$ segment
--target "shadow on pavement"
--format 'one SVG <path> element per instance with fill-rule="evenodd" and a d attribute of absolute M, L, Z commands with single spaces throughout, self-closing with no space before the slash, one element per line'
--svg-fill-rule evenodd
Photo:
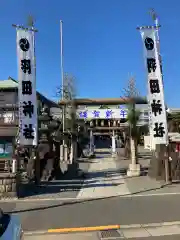
<path fill-rule="evenodd" d="M 85 174 L 85 178 L 88 179 L 101 178 L 105 177 L 106 178 L 110 178 L 114 176 L 123 176 L 123 178 L 126 178 L 128 167 L 124 168 L 120 168 L 116 170 L 103 171 L 89 172 Z M 141 170 L 141 176 L 146 176 L 148 172 L 148 167 L 142 167 Z M 129 178 L 128 176 L 127 178 Z"/>
<path fill-rule="evenodd" d="M 95 154 L 99 154 L 100 156 L 100 154 L 103 155 L 110 154 L 112 152 L 108 151 L 95 151 Z"/>
<path fill-rule="evenodd" d="M 95 181 L 89 181 L 84 184 L 82 183 L 84 182 L 77 183 L 69 182 L 63 183 L 62 181 L 60 182 L 50 182 L 42 184 L 39 186 L 37 186 L 33 184 L 25 185 L 26 189 L 23 194 L 20 195 L 20 198 L 23 198 L 37 196 L 43 195 L 50 194 L 58 193 L 60 198 L 60 194 L 63 192 L 79 192 L 82 187 L 84 189 L 89 188 L 108 187 L 114 186 L 118 186 L 121 184 L 111 183 L 101 183 L 97 181 L 93 180 Z"/>
<path fill-rule="evenodd" d="M 66 174 L 62 175 L 60 179 L 56 180 L 48 181 L 42 181 L 40 185 L 38 186 L 34 184 L 36 183 L 26 183 L 26 182 L 21 184 L 18 196 L 20 198 L 25 198 L 34 196 L 38 196 L 46 194 L 51 194 L 65 192 L 78 192 L 81 188 L 83 184 L 84 180 L 84 176 L 83 174 L 80 178 L 77 173 L 73 175 L 69 174 Z"/>

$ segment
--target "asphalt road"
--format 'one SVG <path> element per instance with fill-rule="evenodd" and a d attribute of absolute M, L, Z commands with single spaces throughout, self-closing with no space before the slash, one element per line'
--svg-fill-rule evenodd
<path fill-rule="evenodd" d="M 120 198 L 118 197 L 101 200 L 86 201 L 79 203 L 69 203 L 63 204 L 63 202 L 53 201 L 19 202 L 17 204 L 13 203 L 0 203 L 0 207 L 6 211 L 12 212 L 15 214 L 19 214 L 25 231 L 32 231 L 45 230 L 51 228 L 60 228 L 83 227 L 118 224 L 122 225 L 131 224 L 139 224 L 154 223 L 176 221 L 180 221 L 180 195 L 167 195 L 165 196 L 152 196 L 146 197 L 124 198 Z"/>

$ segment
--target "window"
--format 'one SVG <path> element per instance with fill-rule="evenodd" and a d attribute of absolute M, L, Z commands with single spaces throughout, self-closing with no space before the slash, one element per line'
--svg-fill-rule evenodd
<path fill-rule="evenodd" d="M 1 141 L 0 142 L 0 158 L 8 157 L 12 155 L 13 151 L 12 143 L 11 142 Z"/>
<path fill-rule="evenodd" d="M 7 113 L 3 113 L 4 123 L 10 123 L 14 122 L 14 113 L 12 112 L 5 112 Z"/>

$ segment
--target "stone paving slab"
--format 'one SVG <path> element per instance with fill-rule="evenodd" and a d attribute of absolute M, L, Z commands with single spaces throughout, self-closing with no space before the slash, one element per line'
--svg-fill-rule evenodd
<path fill-rule="evenodd" d="M 127 229 L 121 230 L 122 233 L 125 239 L 126 237 L 127 239 L 129 238 L 144 237 L 150 237 L 151 235 L 150 233 L 145 230 L 147 229 L 139 228 L 130 228 L 132 229 Z"/>
<path fill-rule="evenodd" d="M 77 233 L 71 234 L 73 233 L 65 234 L 50 234 L 34 235 L 35 234 L 29 235 L 25 235 L 25 240 L 58 240 L 56 239 L 61 240 L 61 239 L 64 240 L 99 240 L 98 236 L 96 232 L 88 232 L 86 233 Z"/>
<path fill-rule="evenodd" d="M 162 184 L 159 182 L 153 179 L 152 179 L 148 176 L 139 176 L 141 177 L 128 178 L 128 177 L 124 179 L 128 189 L 131 194 L 143 194 L 145 195 L 155 193 L 156 191 L 161 189 Z"/>
<path fill-rule="evenodd" d="M 127 225 L 125 226 L 122 225 L 120 231 L 126 239 L 127 238 L 132 238 L 151 237 L 155 237 L 164 236 L 171 235 L 169 236 L 175 235 L 179 235 L 180 233 L 180 222 L 176 222 L 156 223 L 146 224 L 142 224 L 140 228 L 140 226 L 135 227 L 130 225 L 128 227 Z"/>
<path fill-rule="evenodd" d="M 152 237 L 154 236 L 149 237 L 145 237 L 135 238 L 131 238 L 131 240 L 179 240 L 180 239 L 180 235 L 174 235 L 176 234 L 172 235 L 162 236 L 158 236 Z"/>

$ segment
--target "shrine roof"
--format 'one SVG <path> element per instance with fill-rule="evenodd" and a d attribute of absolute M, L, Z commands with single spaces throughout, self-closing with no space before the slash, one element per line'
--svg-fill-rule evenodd
<path fill-rule="evenodd" d="M 14 79 L 10 77 L 6 80 L 0 80 L 0 90 L 5 90 L 5 91 L 13 89 L 17 90 L 18 88 L 18 81 L 17 81 Z M 38 91 L 36 91 L 37 93 L 38 96 L 39 94 L 40 99 L 46 103 L 50 103 L 48 104 L 52 106 L 50 107 L 55 107 L 59 108 L 59 104 L 47 98 L 42 94 Z"/>
<path fill-rule="evenodd" d="M 133 99 L 127 98 L 95 98 L 97 99 L 89 98 L 84 98 L 80 99 L 76 98 L 78 99 L 74 99 L 74 103 L 77 105 L 101 105 L 105 104 L 109 105 L 120 104 L 126 104 L 132 100 Z M 136 104 L 147 104 L 147 101 L 145 97 L 140 97 L 135 99 Z M 62 105 L 70 103 L 70 101 L 66 100 L 61 100 L 59 103 L 59 105 Z"/>
<path fill-rule="evenodd" d="M 6 80 L 0 80 L 0 89 L 8 89 L 17 88 L 18 86 L 18 82 L 10 77 Z"/>

